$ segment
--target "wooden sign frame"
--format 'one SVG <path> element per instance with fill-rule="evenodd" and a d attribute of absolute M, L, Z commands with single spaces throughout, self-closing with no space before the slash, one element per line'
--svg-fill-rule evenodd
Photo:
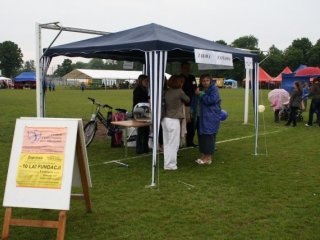
<path fill-rule="evenodd" d="M 57 240 L 63 240 L 65 235 L 66 222 L 67 218 L 67 210 L 69 210 L 70 198 L 75 199 L 80 199 L 85 201 L 86 210 L 88 213 L 92 211 L 92 207 L 89 190 L 91 186 L 91 181 L 83 130 L 82 120 L 80 119 L 43 118 L 22 118 L 17 119 L 9 166 L 7 180 L 5 195 L 3 204 L 6 209 L 4 219 L 2 235 L 2 239 L 9 239 L 10 226 L 22 226 L 46 228 L 52 228 L 57 229 Z M 68 201 L 68 206 L 62 206 L 60 210 L 58 206 L 49 206 L 41 207 L 33 206 L 32 200 L 26 200 L 31 202 L 23 203 L 12 201 L 11 203 L 10 196 L 18 189 L 9 189 L 15 187 L 9 182 L 17 175 L 14 174 L 17 168 L 17 159 L 12 159 L 17 157 L 17 149 L 13 148 L 17 146 L 21 146 L 21 126 L 26 126 L 26 124 L 36 126 L 67 126 L 69 135 L 66 142 L 66 150 L 64 164 L 66 164 L 63 174 L 67 177 L 62 179 L 67 183 L 62 182 L 62 185 L 67 187 L 66 191 L 69 199 L 62 199 Z M 47 209 L 59 210 L 59 216 L 57 221 L 41 220 L 21 219 L 13 218 L 13 207 L 21 207 Z M 75 181 L 74 171 L 79 171 L 77 176 L 80 178 L 79 180 L 83 193 L 81 194 L 71 194 L 71 188 Z M 39 190 L 30 188 L 30 193 L 34 192 L 37 196 Z M 44 188 L 44 195 L 49 191 Z M 56 190 L 50 193 L 54 195 Z M 20 188 L 18 191 L 21 189 L 24 191 L 27 189 Z M 74 153 L 70 155 L 70 151 Z"/>

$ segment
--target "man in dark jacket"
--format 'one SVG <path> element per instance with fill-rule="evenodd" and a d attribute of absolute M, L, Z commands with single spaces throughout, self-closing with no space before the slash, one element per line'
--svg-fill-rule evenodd
<path fill-rule="evenodd" d="M 133 92 L 133 109 L 139 103 L 147 103 L 149 102 L 148 89 L 149 80 L 148 76 L 144 75 L 140 75 L 137 81 L 137 85 Z M 149 149 L 148 147 L 149 131 L 149 126 L 145 126 L 147 127 L 140 127 L 137 129 L 136 148 L 136 153 L 139 154 L 148 153 Z"/>
<path fill-rule="evenodd" d="M 309 90 L 309 96 L 312 100 L 311 101 L 309 113 L 309 118 L 308 122 L 305 126 L 310 127 L 308 126 L 312 126 L 313 121 L 313 117 L 314 113 L 317 113 L 317 117 L 318 125 L 320 126 L 320 86 L 320 79 L 319 77 L 315 79 L 314 79 L 313 83 Z"/>
<path fill-rule="evenodd" d="M 181 65 L 181 76 L 183 76 L 185 80 L 183 87 L 183 90 L 190 99 L 190 102 L 185 104 L 186 108 L 185 107 L 187 126 L 186 143 L 187 147 L 195 147 L 197 146 L 193 141 L 195 133 L 195 122 L 194 124 L 195 119 L 191 116 L 190 111 L 190 103 L 195 94 L 195 89 L 196 91 L 197 85 L 196 80 L 194 76 L 190 74 L 191 71 L 190 64 L 184 61 Z"/>

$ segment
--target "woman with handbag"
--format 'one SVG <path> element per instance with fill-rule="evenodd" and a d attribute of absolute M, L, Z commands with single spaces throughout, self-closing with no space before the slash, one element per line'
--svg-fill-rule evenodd
<path fill-rule="evenodd" d="M 191 99 L 183 92 L 182 87 L 184 82 L 184 78 L 180 76 L 176 75 L 172 75 L 167 83 L 168 87 L 164 95 L 164 104 L 165 104 L 162 122 L 161 123 L 163 131 L 164 165 L 165 170 L 177 170 L 177 153 L 179 148 L 180 142 L 180 122 L 185 116 L 183 111 L 184 103 L 188 103 Z"/>
<path fill-rule="evenodd" d="M 288 121 L 285 125 L 288 126 L 290 126 L 292 122 L 293 123 L 293 127 L 296 127 L 296 121 L 298 109 L 301 108 L 302 96 L 303 90 L 300 82 L 296 81 L 294 83 L 294 88 L 292 92 L 290 94 L 290 99 L 289 103 L 290 113 Z"/>

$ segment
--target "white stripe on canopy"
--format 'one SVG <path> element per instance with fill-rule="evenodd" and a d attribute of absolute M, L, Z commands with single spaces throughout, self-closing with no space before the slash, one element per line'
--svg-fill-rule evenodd
<path fill-rule="evenodd" d="M 151 187 L 156 185 L 155 177 L 155 173 L 158 155 L 157 154 L 158 139 L 161 116 L 162 93 L 164 84 L 165 74 L 167 59 L 167 51 L 151 51 L 145 52 L 146 66 L 146 73 L 150 80 L 150 99 L 152 114 L 152 120 L 153 142 L 152 165 L 152 176 Z"/>

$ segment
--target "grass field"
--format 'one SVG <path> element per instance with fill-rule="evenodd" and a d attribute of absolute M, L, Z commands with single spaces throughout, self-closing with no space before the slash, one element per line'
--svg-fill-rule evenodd
<path fill-rule="evenodd" d="M 267 133 L 259 137 L 259 155 L 254 156 L 254 129 L 251 109 L 250 125 L 243 125 L 243 89 L 233 90 L 221 89 L 222 106 L 229 114 L 228 120 L 222 123 L 217 139 L 217 149 L 212 166 L 199 166 L 193 162 L 198 156 L 198 149 L 188 149 L 179 151 L 178 171 L 166 171 L 162 170 L 163 162 L 161 158 L 158 175 L 159 181 L 156 188 L 145 188 L 151 181 L 151 156 L 145 156 L 124 160 L 131 167 L 127 168 L 114 164 L 102 164 L 107 161 L 123 158 L 124 154 L 123 148 L 110 148 L 110 139 L 95 139 L 88 149 L 90 168 L 93 185 L 91 196 L 93 204 L 93 213 L 87 215 L 83 202 L 71 200 L 71 208 L 68 213 L 66 239 L 218 239 L 320 239 L 320 192 L 319 127 L 307 128 L 301 123 L 295 128 L 273 123 L 273 111 L 267 106 L 265 113 L 260 115 L 260 133 Z M 90 96 L 116 107 L 131 109 L 132 90 L 105 90 L 85 91 L 59 89 L 47 94 L 47 117 L 81 117 L 84 121 L 89 120 L 92 108 L 87 99 Z M 16 118 L 23 116 L 36 116 L 35 91 L 25 90 L 0 90 L 1 107 L 0 128 L 0 197 L 3 198 L 14 127 Z M 47 229 L 11 227 L 11 239 L 55 239 L 56 231 Z M 14 216 L 21 218 L 33 218 L 56 219 L 58 212 L 27 209 L 14 209 Z M 269 105 L 266 99 L 267 91 L 261 91 L 261 100 L 264 105 Z M 0 209 L 0 224 L 2 227 L 4 209 Z M 129 149 L 129 158 L 135 156 L 134 149 Z"/>

